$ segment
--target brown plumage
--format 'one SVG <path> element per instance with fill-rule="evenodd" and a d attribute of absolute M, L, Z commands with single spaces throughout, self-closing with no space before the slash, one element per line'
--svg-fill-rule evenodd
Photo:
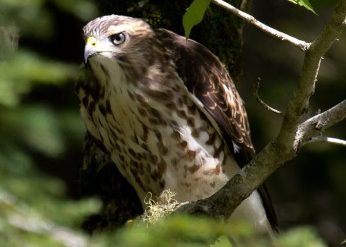
<path fill-rule="evenodd" d="M 223 186 L 234 174 L 252 158 L 255 153 L 251 140 L 247 115 L 242 101 L 229 74 L 220 60 L 206 48 L 200 44 L 163 29 L 154 30 L 144 21 L 130 17 L 111 15 L 93 20 L 84 27 L 84 34 L 87 42 L 85 50 L 86 74 L 85 80 L 79 83 L 77 89 L 81 104 L 81 113 L 88 130 L 104 150 L 109 153 L 120 171 L 132 185 L 141 199 L 149 192 L 158 198 L 164 189 L 170 189 L 176 193 L 176 199 L 180 201 L 196 200 L 210 196 Z M 269 231 L 268 217 L 275 226 L 275 217 L 266 191 L 260 187 L 259 192 L 255 192 L 238 207 L 232 217 L 241 217 L 249 221 L 257 231 Z"/>

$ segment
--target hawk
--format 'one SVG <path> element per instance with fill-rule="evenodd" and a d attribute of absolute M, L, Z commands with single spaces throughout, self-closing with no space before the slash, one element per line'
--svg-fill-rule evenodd
<path fill-rule="evenodd" d="M 77 92 L 80 102 L 80 108 L 87 130 L 103 150 L 108 153 L 120 172 L 134 188 L 142 202 L 149 191 L 159 199 L 162 192 L 167 189 L 175 192 L 175 199 L 181 202 L 196 200 L 209 197 L 217 191 L 254 156 L 255 151 L 251 141 L 247 116 L 243 103 L 227 70 L 217 57 L 201 44 L 164 29 L 155 30 L 142 19 L 116 15 L 109 15 L 90 21 L 83 29 L 86 43 L 84 54 L 86 73 L 85 80 L 78 83 Z M 273 212 L 266 189 L 259 188 L 236 209 L 231 218 L 240 218 L 246 220 L 259 232 L 265 232 L 275 225 Z"/>

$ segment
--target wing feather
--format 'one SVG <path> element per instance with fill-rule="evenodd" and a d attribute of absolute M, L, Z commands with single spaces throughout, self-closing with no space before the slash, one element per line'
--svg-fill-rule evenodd
<path fill-rule="evenodd" d="M 251 140 L 250 131 L 247 114 L 242 100 L 226 68 L 215 55 L 202 45 L 194 41 L 178 35 L 170 31 L 163 29 L 159 29 L 156 33 L 166 49 L 175 64 L 177 72 L 185 84 L 189 92 L 193 94 L 195 98 L 201 102 L 204 109 L 207 113 L 207 118 L 212 118 L 211 123 L 218 125 L 215 126 L 233 154 L 239 166 L 242 167 L 252 159 L 255 154 L 255 150 Z M 275 213 L 268 193 L 266 187 L 263 185 L 258 188 L 258 191 L 261 196 L 268 218 L 271 223 L 273 228 L 277 230 L 277 222 Z"/>
<path fill-rule="evenodd" d="M 166 43 L 164 47 L 169 47 L 169 52 L 171 52 L 178 73 L 184 82 L 189 91 L 202 103 L 205 109 L 213 118 L 221 131 L 221 134 L 228 146 L 234 154 L 238 164 L 242 167 L 251 160 L 255 152 L 251 139 L 247 115 L 242 100 L 239 95 L 229 74 L 224 66 L 215 55 L 210 52 L 207 48 L 196 42 L 191 40 L 187 40 L 183 37 L 164 29 L 160 29 L 157 33 L 162 41 Z"/>

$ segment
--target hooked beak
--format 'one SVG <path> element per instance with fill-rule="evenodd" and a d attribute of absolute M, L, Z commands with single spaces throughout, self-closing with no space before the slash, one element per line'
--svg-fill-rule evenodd
<path fill-rule="evenodd" d="M 88 59 L 89 58 L 97 53 L 99 49 L 98 48 L 98 44 L 97 39 L 91 36 L 86 39 L 86 43 L 84 51 L 84 62 L 87 63 Z"/>

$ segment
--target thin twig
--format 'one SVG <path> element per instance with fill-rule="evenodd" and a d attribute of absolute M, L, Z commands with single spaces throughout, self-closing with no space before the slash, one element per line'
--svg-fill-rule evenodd
<path fill-rule="evenodd" d="M 254 95 L 256 98 L 257 102 L 259 102 L 263 107 L 269 111 L 281 116 L 284 114 L 280 111 L 272 107 L 266 103 L 260 98 L 259 94 L 258 90 L 259 92 L 260 83 L 261 79 L 259 77 L 254 87 Z"/>
<path fill-rule="evenodd" d="M 297 47 L 303 51 L 305 51 L 310 47 L 310 43 L 298 39 L 285 33 L 279 31 L 269 26 L 268 26 L 254 18 L 254 17 L 236 8 L 230 4 L 222 0 L 212 0 L 213 3 L 227 10 L 233 14 L 241 18 L 248 23 L 251 24 L 260 30 L 271 35 L 272 36 L 281 40 L 284 41 L 288 42 Z"/>
<path fill-rule="evenodd" d="M 344 140 L 337 138 L 321 136 L 316 136 L 318 137 L 314 137 L 310 139 L 310 140 L 305 143 L 304 142 L 304 146 L 306 144 L 320 142 L 325 142 L 333 144 L 341 145 L 346 147 L 346 140 Z"/>

